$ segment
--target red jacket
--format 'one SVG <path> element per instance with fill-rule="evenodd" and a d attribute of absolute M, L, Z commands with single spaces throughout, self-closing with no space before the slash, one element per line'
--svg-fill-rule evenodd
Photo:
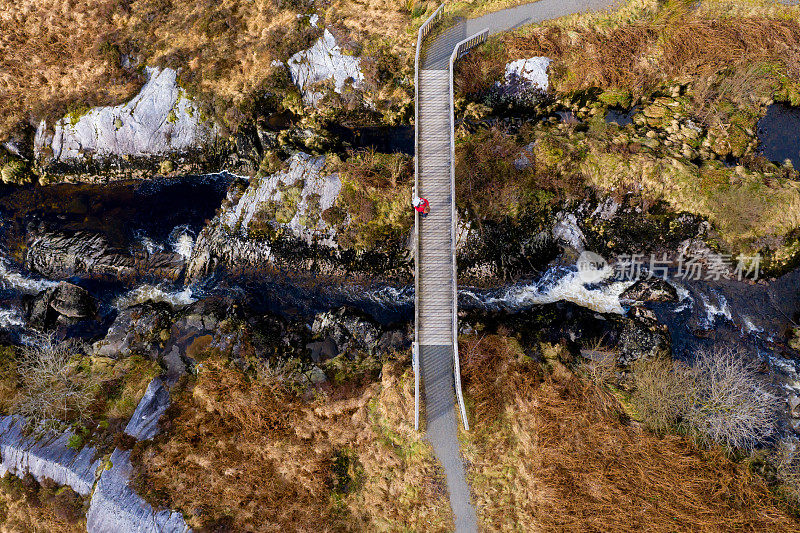
<path fill-rule="evenodd" d="M 417 211 L 421 213 L 425 212 L 425 210 L 429 208 L 429 203 L 427 199 L 423 198 L 419 199 L 421 200 L 419 204 L 413 207 L 417 210 Z"/>

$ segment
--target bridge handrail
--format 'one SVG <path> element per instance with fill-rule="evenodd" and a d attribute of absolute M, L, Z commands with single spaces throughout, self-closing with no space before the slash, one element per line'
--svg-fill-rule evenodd
<path fill-rule="evenodd" d="M 415 58 L 415 72 L 414 76 L 415 97 L 414 101 L 415 105 L 414 164 L 414 196 L 418 198 L 419 160 L 418 162 L 419 144 L 419 63 L 423 41 L 443 15 L 443 8 L 447 2 L 443 2 L 436 10 L 419 28 Z M 419 214 L 415 209 L 414 233 L 413 238 L 415 269 L 414 282 L 415 305 L 414 318 L 414 338 L 412 354 L 415 380 L 415 430 L 419 430 L 420 400 L 419 344 L 418 332 L 419 312 Z"/>
<path fill-rule="evenodd" d="M 456 254 L 457 220 L 455 181 L 455 150 L 454 105 L 453 71 L 455 62 L 466 54 L 474 47 L 486 41 L 489 32 L 488 28 L 458 43 L 452 52 L 449 63 L 450 115 L 450 164 L 451 198 L 452 213 L 451 218 L 451 248 L 453 269 L 452 273 L 453 301 L 452 325 L 453 331 L 453 360 L 454 384 L 465 430 L 469 432 L 469 425 L 462 391 L 458 342 L 458 299 Z"/>

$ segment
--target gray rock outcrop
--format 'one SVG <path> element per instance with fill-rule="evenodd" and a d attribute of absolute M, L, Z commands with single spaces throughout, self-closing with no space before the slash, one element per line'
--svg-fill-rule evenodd
<path fill-rule="evenodd" d="M 148 302 L 121 309 L 115 320 L 109 329 L 105 338 L 94 343 L 93 348 L 94 355 L 118 359 L 130 356 L 134 352 L 154 358 L 160 353 L 160 335 L 162 331 L 169 328 L 172 320 L 171 308 L 168 304 L 161 302 L 156 303 Z"/>
<path fill-rule="evenodd" d="M 81 116 L 69 115 L 56 122 L 54 131 L 51 135 L 44 120 L 39 126 L 34 142 L 37 159 L 64 162 L 81 162 L 89 158 L 120 156 L 151 156 L 182 152 L 214 143 L 216 135 L 216 126 L 202 120 L 200 112 L 177 83 L 177 72 L 172 69 L 146 68 L 148 81 L 134 98 L 122 105 L 93 108 Z"/>
<path fill-rule="evenodd" d="M 16 416 L 7 416 L 0 419 L 0 477 L 8 472 L 21 477 L 29 472 L 38 482 L 48 478 L 61 485 L 68 485 L 79 494 L 85 496 L 91 492 L 95 479 L 95 473 L 101 463 L 93 448 L 88 446 L 78 450 L 67 447 L 73 435 L 72 431 L 59 432 L 49 430 L 27 434 L 25 430 L 26 422 L 24 418 Z"/>
<path fill-rule="evenodd" d="M 166 509 L 158 511 L 136 494 L 129 484 L 133 473 L 133 467 L 130 460 L 131 452 L 115 449 L 110 458 L 111 468 L 103 471 L 95 488 L 87 515 L 87 532 L 92 533 L 174 533 L 190 531 L 181 513 Z M 124 431 L 139 441 L 153 438 L 158 432 L 158 421 L 170 404 L 169 393 L 158 376 L 149 385 Z"/>
<path fill-rule="evenodd" d="M 407 344 L 407 338 L 401 330 L 386 330 L 369 317 L 359 312 L 345 307 L 317 314 L 312 325 L 312 334 L 318 340 L 309 344 L 308 347 L 315 362 L 320 362 L 343 353 L 365 352 L 371 354 L 392 349 L 398 349 Z"/>
<path fill-rule="evenodd" d="M 185 259 L 178 253 L 165 252 L 150 254 L 136 254 L 112 247 L 103 235 L 82 231 L 68 233 L 64 232 L 34 231 L 28 235 L 28 244 L 25 256 L 25 265 L 27 269 L 52 279 L 65 278 L 78 274 L 110 275 L 119 278 L 129 277 L 147 274 L 174 280 L 182 275 Z"/>
<path fill-rule="evenodd" d="M 320 219 L 321 213 L 334 205 L 342 186 L 338 174 L 324 174 L 325 156 L 314 157 L 304 153 L 298 153 L 289 160 L 288 169 L 257 180 L 253 180 L 236 204 L 222 214 L 221 221 L 233 232 L 239 232 L 244 236 L 257 232 L 259 225 L 268 224 L 288 229 L 297 237 L 309 243 L 313 241 L 330 246 L 336 246 L 331 239 L 336 232 Z M 259 215 L 265 213 L 272 215 L 268 220 L 259 220 Z"/>
<path fill-rule="evenodd" d="M 329 30 L 325 29 L 322 37 L 309 49 L 297 53 L 289 59 L 288 66 L 292 79 L 303 95 L 303 100 L 306 105 L 315 106 L 324 95 L 318 88 L 324 82 L 330 80 L 333 85 L 333 90 L 338 93 L 342 93 L 347 82 L 358 88 L 363 82 L 364 76 L 360 68 L 360 59 L 344 53 L 337 43 L 335 38 Z"/>
<path fill-rule="evenodd" d="M 306 260 L 298 253 L 303 246 L 315 246 L 336 253 L 335 229 L 322 220 L 322 213 L 334 205 L 341 189 L 341 182 L 337 174 L 324 174 L 325 158 L 299 153 L 290 158 L 287 170 L 256 180 L 252 180 L 241 195 L 229 194 L 226 208 L 206 226 L 198 236 L 186 270 L 186 280 L 195 280 L 221 266 L 234 270 L 245 271 L 262 269 L 269 265 L 279 266 L 283 259 L 273 248 L 276 238 L 290 239 L 300 245 L 291 249 L 291 261 L 295 270 L 310 270 L 313 264 L 320 273 L 333 273 L 337 266 L 325 264 L 323 256 Z"/>
<path fill-rule="evenodd" d="M 153 438 L 158 432 L 158 421 L 170 405 L 170 396 L 161 379 L 157 377 L 152 380 L 124 430 L 125 433 L 139 440 L 145 440 Z"/>
<path fill-rule="evenodd" d="M 70 431 L 61 432 L 50 430 L 26 432 L 26 420 L 17 416 L 0 417 L 0 476 L 10 473 L 20 477 L 29 473 L 39 482 L 47 478 L 61 485 L 67 485 L 83 496 L 92 495 L 87 517 L 87 532 L 92 533 L 182 533 L 190 531 L 180 512 L 168 510 L 156 510 L 134 492 L 129 483 L 134 473 L 130 459 L 131 452 L 115 449 L 107 462 L 96 456 L 96 450 L 88 445 L 78 450 L 68 446 L 74 434 Z M 125 433 L 139 440 L 151 439 L 158 433 L 158 421 L 169 406 L 169 394 L 160 378 L 155 378 L 149 385 L 146 392 L 125 429 Z M 95 482 L 98 471 L 99 479 Z"/>
<path fill-rule="evenodd" d="M 130 452 L 117 449 L 112 453 L 110 460 L 112 467 L 102 473 L 95 489 L 87 515 L 87 532 L 92 533 L 173 533 L 190 531 L 181 514 L 167 509 L 158 511 L 136 494 L 129 485 L 133 469 L 130 459 Z"/>

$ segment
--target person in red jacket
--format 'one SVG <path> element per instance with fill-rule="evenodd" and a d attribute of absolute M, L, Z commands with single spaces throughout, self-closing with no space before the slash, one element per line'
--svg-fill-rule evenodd
<path fill-rule="evenodd" d="M 426 216 L 430 212 L 430 208 L 428 200 L 424 198 L 415 197 L 412 201 L 415 210 L 424 216 Z"/>

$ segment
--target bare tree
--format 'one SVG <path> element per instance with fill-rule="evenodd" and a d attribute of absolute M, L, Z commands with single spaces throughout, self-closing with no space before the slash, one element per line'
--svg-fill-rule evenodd
<path fill-rule="evenodd" d="M 780 403 L 778 398 L 768 390 L 765 382 L 758 375 L 754 364 L 746 360 L 744 354 L 735 349 L 723 348 L 698 352 L 692 368 L 692 382 L 690 402 L 686 418 L 689 424 L 713 442 L 737 448 L 749 450 L 775 433 Z"/>
<path fill-rule="evenodd" d="M 19 369 L 23 387 L 17 399 L 16 412 L 33 420 L 53 419 L 68 420 L 85 416 L 93 399 L 93 392 L 90 382 L 79 374 L 76 368 L 76 360 L 82 353 L 82 345 L 73 341 L 58 342 L 52 335 L 38 335 L 22 351 Z"/>

